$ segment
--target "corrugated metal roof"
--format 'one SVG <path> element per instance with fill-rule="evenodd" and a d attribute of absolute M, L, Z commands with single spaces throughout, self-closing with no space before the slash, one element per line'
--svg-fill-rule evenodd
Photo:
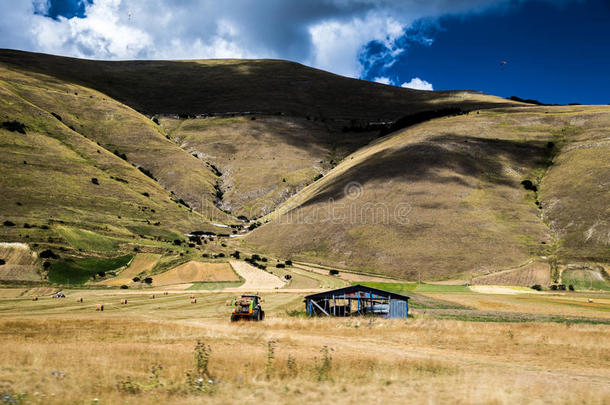
<path fill-rule="evenodd" d="M 409 300 L 410 297 L 403 295 L 378 289 L 362 285 L 355 285 L 342 288 L 309 295 L 304 298 L 308 299 L 331 298 L 333 295 L 338 296 L 349 295 L 354 294 L 354 297 L 356 297 L 358 293 L 364 293 L 376 295 L 382 298 L 387 298 L 405 300 Z"/>

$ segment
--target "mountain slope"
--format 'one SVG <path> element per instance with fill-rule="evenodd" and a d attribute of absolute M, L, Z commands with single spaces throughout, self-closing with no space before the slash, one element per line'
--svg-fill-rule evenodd
<path fill-rule="evenodd" d="M 517 103 L 471 91 L 428 92 L 383 85 L 339 76 L 291 62 L 278 60 L 220 60 L 104 62 L 69 58 L 10 50 L 0 50 L 0 65 L 21 71 L 38 72 L 100 91 L 141 112 L 148 114 L 180 114 L 187 115 L 254 112 L 272 114 L 280 113 L 301 117 L 308 116 L 322 119 L 361 120 L 366 122 L 376 120 L 394 120 L 410 113 L 438 108 L 442 104 L 479 108 L 503 105 L 516 105 Z"/>
<path fill-rule="evenodd" d="M 610 261 L 610 210 L 610 145 L 607 134 L 610 123 L 610 108 L 599 106 L 545 107 L 488 110 L 461 116 L 436 119 L 387 137 L 356 152 L 324 177 L 288 200 L 277 212 L 265 219 L 272 221 L 246 237 L 246 244 L 286 257 L 409 278 L 441 278 L 465 273 L 484 274 L 520 264 L 532 257 Z"/>

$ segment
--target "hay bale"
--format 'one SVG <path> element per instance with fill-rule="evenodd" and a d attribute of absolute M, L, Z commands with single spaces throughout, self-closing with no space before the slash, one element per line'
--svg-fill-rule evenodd
<path fill-rule="evenodd" d="M 192 293 L 189 297 L 190 299 L 194 299 L 195 297 L 194 293 L 193 295 Z"/>
<path fill-rule="evenodd" d="M 127 299 L 121 299 L 121 305 L 126 305 L 127 303 Z"/>
<path fill-rule="evenodd" d="M 192 303 L 190 304 L 196 304 L 197 303 L 197 299 L 196 298 L 192 298 L 190 302 Z"/>
<path fill-rule="evenodd" d="M 76 299 L 76 302 L 82 303 L 83 302 L 83 298 L 81 297 L 80 297 Z"/>
<path fill-rule="evenodd" d="M 150 297 L 150 299 L 155 299 L 155 295 L 153 293 Z"/>
<path fill-rule="evenodd" d="M 104 310 L 104 305 L 102 304 L 96 304 L 96 311 L 100 311 L 100 312 Z"/>
<path fill-rule="evenodd" d="M 33 299 L 32 297 L 32 301 L 38 301 L 38 297 L 34 297 Z"/>
<path fill-rule="evenodd" d="M 166 296 L 169 294 L 166 290 L 164 293 L 165 297 Z"/>

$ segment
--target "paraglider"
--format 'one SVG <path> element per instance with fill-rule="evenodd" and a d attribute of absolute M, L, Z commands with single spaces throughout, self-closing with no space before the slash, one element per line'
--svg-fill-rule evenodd
<path fill-rule="evenodd" d="M 132 17 L 132 13 L 133 12 L 129 11 L 128 16 L 129 21 L 131 21 Z"/>
<path fill-rule="evenodd" d="M 505 61 L 501 61 L 500 64 L 500 66 L 504 66 L 509 62 Z"/>

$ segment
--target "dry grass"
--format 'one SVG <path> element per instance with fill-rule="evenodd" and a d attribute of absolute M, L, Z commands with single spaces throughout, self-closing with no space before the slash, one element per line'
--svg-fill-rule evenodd
<path fill-rule="evenodd" d="M 477 277 L 472 280 L 472 284 L 481 285 L 502 285 L 523 286 L 530 287 L 537 284 L 546 288 L 551 284 L 551 271 L 550 266 L 546 263 L 532 263 L 520 268 L 508 270 Z"/>
<path fill-rule="evenodd" d="M 404 398 L 416 403 L 522 403 L 526 402 L 603 404 L 610 400 L 610 347 L 607 339 L 608 325 L 492 324 L 443 321 L 422 318 L 405 322 L 361 319 L 302 319 L 278 318 L 276 312 L 264 323 L 231 324 L 226 318 L 167 320 L 165 311 L 157 311 L 157 320 L 148 320 L 145 311 L 131 308 L 129 329 L 122 318 L 106 312 L 95 314 L 57 314 L 47 319 L 13 316 L 0 319 L 0 342 L 5 350 L 0 352 L 0 391 L 15 394 L 27 394 L 27 400 L 54 403 L 88 402 L 97 397 L 101 403 L 122 403 L 197 402 L 229 403 L 238 398 L 245 403 L 325 402 L 330 398 L 339 403 L 367 402 L 378 403 Z M 184 374 L 194 368 L 193 351 L 197 339 L 210 346 L 209 375 L 200 386 L 208 392 L 194 392 Z"/>
<path fill-rule="evenodd" d="M 209 263 L 190 261 L 177 267 L 160 274 L 153 276 L 153 285 L 158 286 L 184 283 L 201 282 L 240 281 L 240 279 L 234 271 L 229 263 Z"/>

